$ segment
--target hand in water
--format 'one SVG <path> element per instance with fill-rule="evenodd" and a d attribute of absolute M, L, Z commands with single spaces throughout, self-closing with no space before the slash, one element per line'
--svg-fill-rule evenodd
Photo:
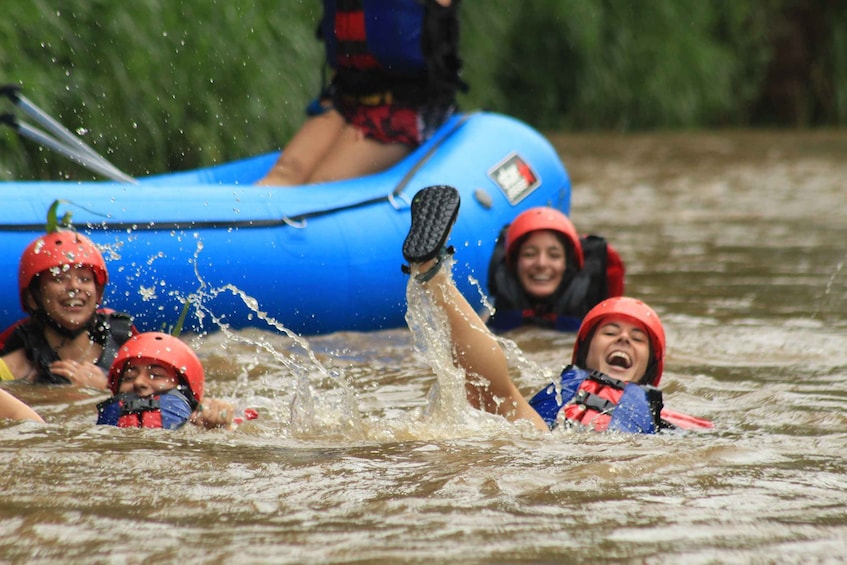
<path fill-rule="evenodd" d="M 84 362 L 59 360 L 50 364 L 50 369 L 51 373 L 67 378 L 73 385 L 87 387 L 91 387 L 101 389 L 108 389 L 108 384 L 107 377 L 101 369 L 93 363 L 85 361 Z"/>
<path fill-rule="evenodd" d="M 192 424 L 204 427 L 210 429 L 221 427 L 232 429 L 246 420 L 256 419 L 259 415 L 255 410 L 251 409 L 244 410 L 243 413 L 239 411 L 229 402 L 219 399 L 210 399 L 206 398 L 197 408 L 190 418 Z"/>

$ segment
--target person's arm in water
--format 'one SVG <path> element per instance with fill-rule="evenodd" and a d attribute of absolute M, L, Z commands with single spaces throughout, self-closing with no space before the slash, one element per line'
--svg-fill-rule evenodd
<path fill-rule="evenodd" d="M 44 423 L 44 421 L 32 408 L 5 390 L 0 389 L 0 418 L 15 420 L 31 420 Z"/>
<path fill-rule="evenodd" d="M 220 399 L 206 398 L 197 408 L 192 414 L 189 420 L 192 424 L 209 429 L 221 427 L 226 428 L 230 428 L 234 427 L 235 407 L 230 403 Z"/>

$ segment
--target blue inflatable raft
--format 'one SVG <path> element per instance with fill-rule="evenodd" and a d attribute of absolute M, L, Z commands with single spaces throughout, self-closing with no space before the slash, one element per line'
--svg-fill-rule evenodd
<path fill-rule="evenodd" d="M 103 306 L 132 313 L 140 330 L 156 330 L 176 323 L 186 298 L 193 297 L 186 328 L 196 331 L 216 331 L 221 325 L 268 328 L 269 318 L 300 334 L 387 329 L 404 326 L 406 277 L 401 272 L 401 246 L 410 225 L 409 201 L 418 190 L 432 184 L 451 184 L 460 190 L 463 204 L 450 241 L 458 249 L 455 279 L 466 296 L 479 295 L 469 275 L 485 290 L 488 263 L 499 229 L 523 209 L 547 204 L 569 213 L 571 182 L 553 147 L 537 131 L 514 119 L 489 112 L 454 115 L 430 140 L 397 165 L 382 173 L 346 181 L 286 188 L 253 186 L 277 158 L 275 153 L 203 169 L 143 178 L 136 184 L 113 182 L 0 182 L 0 239 L 0 273 L 0 330 L 24 315 L 19 304 L 16 274 L 21 251 L 44 230 L 49 207 L 60 198 L 59 215 L 71 212 L 73 225 L 101 246 L 111 275 Z"/>

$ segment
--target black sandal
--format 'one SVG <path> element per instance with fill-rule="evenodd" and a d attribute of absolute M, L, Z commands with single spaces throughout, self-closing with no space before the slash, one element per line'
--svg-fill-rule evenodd
<path fill-rule="evenodd" d="M 457 217 L 460 204 L 460 195 L 454 187 L 443 185 L 437 185 L 424 188 L 414 195 L 411 205 L 411 226 L 402 248 L 403 256 L 410 264 L 421 263 L 437 258 L 435 265 L 425 273 L 419 275 L 415 278 L 422 283 L 431 279 L 439 269 L 444 257 L 453 253 L 453 249 L 444 247 Z M 411 268 L 404 265 L 402 270 L 408 274 Z"/>

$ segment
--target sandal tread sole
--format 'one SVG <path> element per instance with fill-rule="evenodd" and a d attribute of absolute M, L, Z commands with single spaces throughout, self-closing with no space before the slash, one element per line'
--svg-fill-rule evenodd
<path fill-rule="evenodd" d="M 414 195 L 411 205 L 411 226 L 402 248 L 404 258 L 411 263 L 420 263 L 425 262 L 436 257 L 447 241 L 451 229 L 456 220 L 460 204 L 460 195 L 455 188 L 445 185 L 437 185 L 425 188 Z"/>

